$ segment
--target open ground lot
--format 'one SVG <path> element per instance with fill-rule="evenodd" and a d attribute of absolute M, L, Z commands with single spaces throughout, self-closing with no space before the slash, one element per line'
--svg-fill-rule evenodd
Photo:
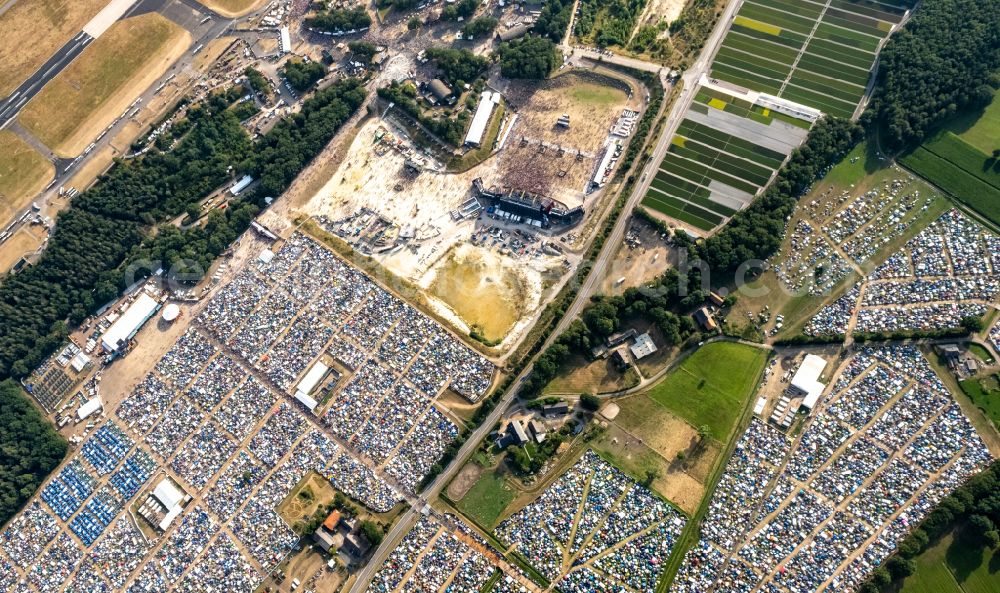
<path fill-rule="evenodd" d="M 0 221 L 7 221 L 16 212 L 23 208 L 54 176 L 54 166 L 14 133 L 4 129 L 0 134 L 0 153 L 3 157 L 0 161 Z"/>
<path fill-rule="evenodd" d="M 519 81 L 510 82 L 505 92 L 509 107 L 518 113 L 504 150 L 499 154 L 496 175 L 482 175 L 488 183 L 549 195 L 572 207 L 583 203 L 591 180 L 605 150 L 611 128 L 625 109 L 640 110 L 640 100 L 629 84 L 620 79 L 596 73 L 569 71 L 542 83 Z M 569 128 L 556 125 L 562 115 L 569 116 Z"/>
<path fill-rule="evenodd" d="M 896 543 L 956 486 L 991 463 L 993 455 L 921 353 L 912 347 L 890 346 L 860 350 L 841 365 L 814 411 L 799 410 L 805 426 L 790 436 L 755 418 L 741 438 L 716 489 L 700 531 L 700 541 L 689 550 L 670 590 L 679 593 L 709 590 L 720 581 L 741 591 L 773 585 L 790 590 L 852 591 L 867 576 L 870 566 L 878 565 L 895 549 Z"/>
<path fill-rule="evenodd" d="M 55 51 L 77 34 L 90 19 L 106 4 L 106 0 L 81 0 L 77 1 L 51 0 L 18 0 L 0 16 L 0 28 L 4 33 L 0 37 L 0 97 L 6 97 L 36 70 L 44 64 Z"/>
<path fill-rule="evenodd" d="M 706 426 L 712 438 L 725 442 L 742 414 L 755 388 L 768 356 L 767 351 L 751 346 L 730 342 L 713 342 L 699 348 L 646 393 L 649 398 L 663 406 L 695 427 Z"/>
<path fill-rule="evenodd" d="M 112 121 L 128 108 L 139 93 L 166 71 L 170 64 L 185 51 L 190 43 L 190 35 L 176 24 L 157 14 L 151 13 L 116 22 L 27 104 L 17 120 L 55 152 L 64 156 L 77 156 Z"/>
<path fill-rule="evenodd" d="M 246 14 L 265 4 L 267 0 L 199 0 L 199 3 L 216 12 L 223 16 L 232 18 Z"/>
<path fill-rule="evenodd" d="M 427 169 L 416 175 L 405 169 L 406 155 L 372 139 L 388 137 L 390 125 L 380 119 L 371 119 L 361 126 L 332 176 L 301 209 L 319 220 L 321 226 L 379 262 L 388 271 L 425 289 L 429 307 L 466 335 L 475 329 L 486 339 L 506 347 L 516 342 L 564 273 L 563 258 L 542 252 L 541 237 L 522 231 L 523 227 L 498 221 L 481 214 L 456 219 L 451 215 L 474 194 L 472 181 L 497 162 L 493 158 L 465 173 L 450 174 Z"/>

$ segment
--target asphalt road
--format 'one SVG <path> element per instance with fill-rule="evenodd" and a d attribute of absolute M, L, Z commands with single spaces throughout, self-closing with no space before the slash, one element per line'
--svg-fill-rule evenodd
<path fill-rule="evenodd" d="M 693 67 L 684 74 L 685 87 L 675 102 L 653 154 L 625 207 L 624 213 L 630 212 L 644 196 L 676 130 L 694 97 L 698 80 L 707 70 L 742 0 L 730 0 L 708 40 L 700 57 Z M 532 365 L 527 365 L 491 413 L 469 437 L 453 460 L 419 496 L 420 502 L 425 503 L 438 495 L 475 451 L 513 401 L 521 383 L 531 373 Z M 623 214 L 619 218 L 594 263 L 593 268 L 581 287 L 575 299 L 545 343 L 543 350 L 577 317 L 601 284 L 609 262 L 614 256 L 629 226 L 630 216 Z M 363 593 L 389 553 L 417 519 L 422 510 L 423 504 L 418 507 L 412 506 L 394 525 L 350 589 L 350 593 Z M 647 64 L 645 69 L 654 68 L 659 71 L 662 67 Z"/>

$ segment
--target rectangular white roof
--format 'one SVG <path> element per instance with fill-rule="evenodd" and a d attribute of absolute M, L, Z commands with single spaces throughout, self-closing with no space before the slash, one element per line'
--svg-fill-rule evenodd
<path fill-rule="evenodd" d="M 318 405 L 318 401 L 313 398 L 306 393 L 300 390 L 297 390 L 295 396 L 296 399 L 304 405 L 311 411 L 314 411 Z"/>
<path fill-rule="evenodd" d="M 179 506 L 184 498 L 184 494 L 165 477 L 156 487 L 153 492 L 153 496 L 158 500 L 168 509 L 168 513 Z"/>
<path fill-rule="evenodd" d="M 99 397 L 95 397 L 82 405 L 81 405 L 77 412 L 78 419 L 81 420 L 85 419 L 94 413 L 102 407 L 102 403 Z"/>
<path fill-rule="evenodd" d="M 487 90 L 482 93 L 480 101 L 466 137 L 465 143 L 470 144 L 480 145 L 482 141 L 494 107 L 500 101 L 500 94 Z"/>
<path fill-rule="evenodd" d="M 284 26 L 280 28 L 280 48 L 283 53 L 287 53 L 291 51 L 290 30 L 288 26 Z"/>
<path fill-rule="evenodd" d="M 329 367 L 321 361 L 317 361 L 310 369 L 298 384 L 295 390 L 308 395 L 313 392 L 319 382 L 328 371 Z"/>
<path fill-rule="evenodd" d="M 230 192 L 234 196 L 236 196 L 252 183 L 254 180 L 250 175 L 246 175 L 238 181 L 231 187 Z"/>
<path fill-rule="evenodd" d="M 143 292 L 113 324 L 101 337 L 102 345 L 106 351 L 114 351 L 118 346 L 119 342 L 126 341 L 134 335 L 141 327 L 155 312 L 159 305 L 157 301 L 147 294 Z"/>
<path fill-rule="evenodd" d="M 802 405 L 810 409 L 814 407 L 823 391 L 826 386 L 818 381 L 826 365 L 826 360 L 819 356 L 810 354 L 805 357 L 805 358 L 793 377 L 791 383 L 792 387 L 806 395 Z"/>

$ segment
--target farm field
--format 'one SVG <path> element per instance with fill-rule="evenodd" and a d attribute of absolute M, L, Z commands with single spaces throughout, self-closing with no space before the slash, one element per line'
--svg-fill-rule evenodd
<path fill-rule="evenodd" d="M 911 0 L 897 0 L 877 4 L 852 0 L 834 0 L 828 4 L 809 0 L 747 0 L 741 7 L 712 65 L 712 76 L 757 91 L 771 94 L 813 107 L 835 116 L 850 117 L 862 96 L 880 43 L 902 18 Z"/>
<path fill-rule="evenodd" d="M 960 382 L 960 388 L 967 395 L 974 405 L 983 411 L 996 427 L 1000 430 L 1000 375 L 995 374 L 990 376 L 977 379 L 968 379 Z"/>
<path fill-rule="evenodd" d="M 768 183 L 775 170 L 781 165 L 788 153 L 804 139 L 810 123 L 756 105 L 748 98 L 742 98 L 704 85 L 699 90 L 686 118 L 679 127 L 643 201 L 644 206 L 702 231 L 707 231 L 722 223 L 752 200 L 759 190 Z"/>
<path fill-rule="evenodd" d="M 82 152 L 91 141 L 132 102 L 143 89 L 157 79 L 190 44 L 190 35 L 177 25 L 158 14 L 150 13 L 117 22 L 103 35 L 84 50 L 79 57 L 55 78 L 25 106 L 18 121 L 55 152 L 63 156 L 74 156 Z"/>
<path fill-rule="evenodd" d="M 48 0 L 19 0 L 0 16 L 0 30 L 5 31 L 0 37 L 0 97 L 6 97 L 36 70 L 44 64 L 55 51 L 71 39 L 106 4 L 106 0 L 83 0 L 56 3 Z M 37 35 L 42 29 L 46 34 Z"/>
<path fill-rule="evenodd" d="M 54 176 L 54 166 L 11 131 L 3 130 L 0 134 L 0 167 L 0 223 L 4 224 L 18 210 L 27 204 L 31 197 L 43 188 Z"/>
<path fill-rule="evenodd" d="M 1000 132 L 1000 102 L 995 98 L 985 110 L 964 115 L 909 154 L 902 157 L 902 163 L 950 194 L 953 198 L 975 210 L 995 224 L 1000 226 L 1000 160 L 993 157 L 993 151 L 1000 147 L 997 143 Z"/>
<path fill-rule="evenodd" d="M 650 390 L 649 398 L 670 410 L 694 426 L 706 426 L 714 439 L 724 441 L 728 438 L 755 388 L 768 356 L 765 350 L 733 342 L 713 342 L 700 348 Z"/>

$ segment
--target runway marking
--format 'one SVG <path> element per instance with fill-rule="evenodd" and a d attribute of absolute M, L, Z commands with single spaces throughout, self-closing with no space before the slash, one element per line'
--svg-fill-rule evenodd
<path fill-rule="evenodd" d="M 83 32 L 96 39 L 102 34 L 115 22 L 127 12 L 138 0 L 111 0 L 111 2 L 87 23 L 83 28 Z"/>

